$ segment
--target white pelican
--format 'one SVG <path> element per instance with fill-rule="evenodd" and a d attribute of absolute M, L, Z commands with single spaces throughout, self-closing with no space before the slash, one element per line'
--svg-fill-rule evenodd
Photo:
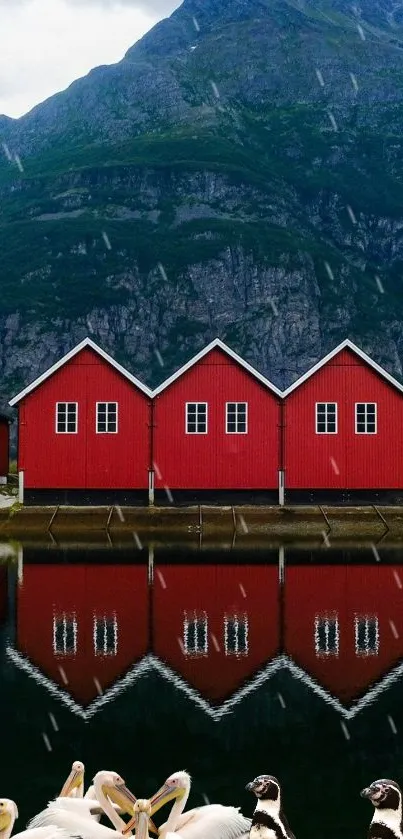
<path fill-rule="evenodd" d="M 134 813 L 135 835 L 136 839 L 149 839 L 148 827 L 151 814 L 151 801 L 147 799 L 138 799 L 134 806 Z"/>
<path fill-rule="evenodd" d="M 191 778 L 187 772 L 179 771 L 169 776 L 163 785 L 151 799 L 152 814 L 170 800 L 176 799 L 166 823 L 159 828 L 159 836 L 163 839 L 224 839 L 234 839 L 249 834 L 251 820 L 244 817 L 240 812 L 239 808 L 217 804 L 211 804 L 198 807 L 183 813 L 190 792 Z M 127 824 L 126 830 L 130 831 L 135 823 L 133 817 Z"/>
<path fill-rule="evenodd" d="M 13 800 L 4 798 L 0 800 L 0 839 L 10 839 L 15 820 L 18 818 L 18 809 L 16 804 Z M 26 839 L 70 839 L 70 835 L 64 830 L 50 825 L 21 832 L 23 833 L 14 834 L 12 839 L 17 839 L 17 837 L 23 837 Z"/>
<path fill-rule="evenodd" d="M 66 780 L 58 797 L 83 798 L 84 792 L 84 779 L 85 769 L 84 764 L 80 761 L 74 761 L 70 772 Z M 87 797 L 95 798 L 95 794 Z M 93 790 L 93 787 L 89 788 Z"/>
<path fill-rule="evenodd" d="M 104 811 L 97 799 L 94 784 L 91 784 L 86 793 L 83 800 L 85 766 L 81 761 L 74 761 L 70 772 L 57 799 L 58 806 L 80 815 L 91 817 L 99 821 Z M 114 809 L 122 813 L 124 812 L 117 804 L 113 804 Z"/>
<path fill-rule="evenodd" d="M 0 835 L 1 839 L 9 839 L 12 832 L 15 820 L 18 818 L 18 809 L 16 804 L 12 799 L 2 798 L 0 801 Z"/>
<path fill-rule="evenodd" d="M 123 812 L 133 815 L 136 800 L 134 796 L 126 786 L 123 780 L 117 773 L 108 771 L 101 771 L 94 777 L 94 786 L 97 798 L 95 803 L 90 799 L 70 799 L 66 797 L 56 799 L 48 804 L 47 808 L 34 817 L 28 825 L 29 829 L 52 825 L 62 829 L 72 837 L 79 836 L 84 839 L 123 839 L 123 829 L 130 835 L 130 830 L 114 809 L 115 802 Z M 115 829 L 101 825 L 89 817 L 94 810 L 94 806 L 101 807 L 112 823 Z M 32 839 L 28 835 L 24 839 Z"/>
<path fill-rule="evenodd" d="M 74 761 L 70 772 L 57 799 L 63 798 L 68 799 L 69 803 L 65 801 L 59 803 L 61 806 L 79 814 L 91 816 L 99 822 L 104 811 L 101 806 L 97 798 L 94 783 L 89 786 L 83 797 L 85 768 L 81 761 Z M 111 803 L 116 811 L 121 814 L 126 812 L 118 806 L 120 805 Z M 89 798 L 91 803 L 81 804 L 76 804 L 77 800 L 83 798 L 87 801 Z M 74 804 L 70 803 L 73 798 Z"/>

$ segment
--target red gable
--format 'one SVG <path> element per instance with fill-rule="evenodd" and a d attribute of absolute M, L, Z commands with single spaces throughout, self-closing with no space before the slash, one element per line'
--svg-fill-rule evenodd
<path fill-rule="evenodd" d="M 19 468 L 25 472 L 25 488 L 72 488 L 77 489 L 148 488 L 149 448 L 149 397 L 103 357 L 91 347 L 84 347 L 27 394 L 20 403 Z M 97 433 L 96 410 L 99 402 L 117 404 L 117 433 Z M 76 433 L 56 433 L 56 403 L 68 403 L 76 405 Z"/>
<path fill-rule="evenodd" d="M 147 567 L 143 565 L 28 565 L 24 566 L 23 583 L 18 588 L 17 625 L 17 648 L 40 670 L 82 705 L 86 706 L 116 681 L 137 661 L 145 655 L 148 645 L 148 598 Z"/>
<path fill-rule="evenodd" d="M 278 484 L 278 447 L 279 397 L 274 388 L 252 373 L 219 346 L 207 351 L 199 360 L 194 361 L 155 392 L 154 407 L 154 455 L 157 489 L 168 485 L 171 489 L 238 490 L 253 488 L 274 490 Z M 188 406 L 194 404 L 204 407 L 205 424 L 203 432 L 190 433 L 188 429 Z M 245 423 L 239 433 L 227 431 L 228 405 L 239 406 L 234 410 L 242 410 Z"/>
<path fill-rule="evenodd" d="M 375 565 L 371 566 L 340 566 L 288 567 L 286 572 L 284 626 L 285 652 L 302 668 L 334 696 L 348 703 L 364 694 L 373 683 L 381 679 L 403 656 L 403 575 L 400 567 Z"/>
<path fill-rule="evenodd" d="M 218 703 L 229 697 L 279 653 L 279 604 L 278 571 L 277 566 L 193 565 L 170 566 L 166 565 L 155 572 L 153 595 L 154 652 L 211 702 Z"/>

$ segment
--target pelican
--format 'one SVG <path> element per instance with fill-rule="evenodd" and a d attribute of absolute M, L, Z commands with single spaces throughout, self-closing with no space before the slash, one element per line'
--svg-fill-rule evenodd
<path fill-rule="evenodd" d="M 18 809 L 16 803 L 10 799 L 0 799 L 0 839 L 10 839 L 15 821 L 18 817 Z M 48 825 L 19 833 L 13 835 L 13 839 L 17 839 L 17 837 L 24 837 L 24 839 L 70 839 L 70 835 L 64 830 L 56 827 L 52 825 Z"/>
<path fill-rule="evenodd" d="M 151 814 L 151 801 L 147 799 L 138 799 L 134 806 L 134 815 L 135 833 L 136 839 L 149 839 L 148 827 Z"/>
<path fill-rule="evenodd" d="M 84 792 L 84 779 L 85 769 L 84 764 L 80 761 L 74 761 L 70 772 L 66 780 L 58 797 L 68 797 L 76 799 L 79 798 L 83 798 Z M 95 798 L 95 794 L 87 797 Z M 94 789 L 91 785 L 90 790 Z"/>
<path fill-rule="evenodd" d="M 15 820 L 18 818 L 18 809 L 16 804 L 12 799 L 2 798 L 0 801 L 0 835 L 1 839 L 9 839 L 12 832 Z"/>
<path fill-rule="evenodd" d="M 97 798 L 94 783 L 91 784 L 86 793 L 83 800 L 85 766 L 81 761 L 74 761 L 70 772 L 56 801 L 58 806 L 80 815 L 91 817 L 99 822 L 104 811 L 101 806 Z M 125 812 L 116 804 L 111 803 L 116 811 L 121 813 Z"/>
<path fill-rule="evenodd" d="M 240 812 L 239 808 L 217 804 L 206 805 L 183 812 L 190 793 L 191 779 L 187 772 L 179 771 L 169 776 L 163 785 L 154 795 L 151 799 L 152 814 L 170 800 L 176 799 L 166 823 L 160 827 L 159 832 L 160 839 L 203 839 L 207 836 L 211 839 L 237 839 L 248 834 L 251 826 L 251 820 L 244 817 Z M 135 821 L 133 817 L 128 823 L 125 830 L 131 831 Z"/>
<path fill-rule="evenodd" d="M 62 829 L 70 838 L 79 836 L 84 839 L 123 839 L 123 829 L 126 835 L 130 834 L 130 830 L 114 808 L 114 802 L 125 812 L 132 816 L 134 811 L 135 797 L 126 786 L 124 781 L 117 773 L 109 771 L 100 771 L 93 779 L 97 799 L 96 803 L 90 799 L 70 799 L 66 797 L 56 799 L 50 802 L 47 807 L 31 820 L 28 826 L 29 830 L 22 835 L 27 839 L 32 839 L 28 835 L 30 829 L 43 827 L 51 825 Z M 89 817 L 94 811 L 95 807 L 107 815 L 115 829 L 99 824 Z"/>

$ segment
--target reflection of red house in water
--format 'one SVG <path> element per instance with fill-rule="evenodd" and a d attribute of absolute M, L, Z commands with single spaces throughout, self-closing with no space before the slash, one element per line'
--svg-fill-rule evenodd
<path fill-rule="evenodd" d="M 399 566 L 342 566 L 288 567 L 286 574 L 284 620 L 284 652 L 329 692 L 347 704 L 363 694 L 395 665 L 399 662 L 403 655 L 403 574 Z"/>
<path fill-rule="evenodd" d="M 23 584 L 18 587 L 17 626 L 17 648 L 44 674 L 82 705 L 87 705 L 120 678 L 133 664 L 145 655 L 148 644 L 148 618 L 147 567 L 143 565 L 28 565 L 24 566 Z"/>
<path fill-rule="evenodd" d="M 155 574 L 153 595 L 154 653 L 211 702 L 218 702 L 228 697 L 278 654 L 280 638 L 278 566 L 234 565 L 165 565 Z"/>
<path fill-rule="evenodd" d="M 5 619 L 7 615 L 8 588 L 8 573 L 7 564 L 3 564 L 5 565 L 0 565 L 0 624 L 2 624 Z"/>
<path fill-rule="evenodd" d="M 285 565 L 285 573 L 280 578 L 278 564 L 219 564 L 214 561 L 201 564 L 155 564 L 153 583 L 149 586 L 147 565 L 125 564 L 117 558 L 116 563 L 24 564 L 22 581 L 17 588 L 17 650 L 9 646 L 8 654 L 15 664 L 66 702 L 74 711 L 87 719 L 109 699 L 135 682 L 140 674 L 156 673 L 217 719 L 250 692 L 266 684 L 278 671 L 286 670 L 332 704 L 345 717 L 353 716 L 391 683 L 403 676 L 403 570 L 397 565 Z M 5 568 L 0 565 L 0 622 L 6 605 L 7 583 Z"/>

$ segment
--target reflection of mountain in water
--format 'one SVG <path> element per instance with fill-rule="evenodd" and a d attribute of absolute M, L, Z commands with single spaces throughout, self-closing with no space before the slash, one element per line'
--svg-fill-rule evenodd
<path fill-rule="evenodd" d="M 354 715 L 403 672 L 403 642 L 401 635 L 403 576 L 399 565 L 295 565 L 283 563 L 284 554 L 280 548 L 278 564 L 228 564 L 206 563 L 122 563 L 119 551 L 108 552 L 108 563 L 81 562 L 70 564 L 24 563 L 23 575 L 16 589 L 16 641 L 7 650 L 10 660 L 84 718 L 88 717 L 140 678 L 156 673 L 179 689 L 214 718 L 219 718 L 282 668 L 303 681 L 347 717 Z M 0 622 L 7 608 L 7 575 L 0 566 Z"/>
<path fill-rule="evenodd" d="M 8 586 L 8 572 L 7 565 L 0 565 L 0 626 L 5 619 L 7 615 Z"/>

